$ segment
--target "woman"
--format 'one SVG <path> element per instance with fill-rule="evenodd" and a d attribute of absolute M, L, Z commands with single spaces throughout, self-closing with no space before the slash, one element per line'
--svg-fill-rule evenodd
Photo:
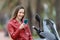
<path fill-rule="evenodd" d="M 13 17 L 8 23 L 8 28 L 7 26 L 8 30 L 8 31 L 10 35 L 13 40 L 33 40 L 32 35 L 29 28 L 28 24 L 24 24 L 23 21 L 25 15 L 25 11 L 24 7 L 20 6 L 18 7 L 17 7 L 14 13 Z"/>

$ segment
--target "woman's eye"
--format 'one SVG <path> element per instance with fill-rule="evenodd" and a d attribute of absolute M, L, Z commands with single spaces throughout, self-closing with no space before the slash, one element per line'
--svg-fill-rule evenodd
<path fill-rule="evenodd" d="M 23 12 L 18 12 L 21 13 Z"/>
<path fill-rule="evenodd" d="M 23 14 L 25 13 L 23 12 L 18 12 Z"/>

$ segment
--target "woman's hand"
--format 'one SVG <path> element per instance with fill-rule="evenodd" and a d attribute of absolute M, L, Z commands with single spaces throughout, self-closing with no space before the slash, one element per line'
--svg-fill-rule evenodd
<path fill-rule="evenodd" d="M 24 27 L 24 23 L 22 23 L 19 28 L 19 29 L 23 29 Z"/>

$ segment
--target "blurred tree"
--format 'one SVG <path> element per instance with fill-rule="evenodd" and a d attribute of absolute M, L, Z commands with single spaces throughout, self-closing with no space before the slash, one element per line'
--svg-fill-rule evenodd
<path fill-rule="evenodd" d="M 32 16 L 31 5 L 30 3 L 32 2 L 29 0 L 28 3 L 27 11 L 27 15 L 29 20 L 29 23 L 31 31 L 32 33 Z"/>
<path fill-rule="evenodd" d="M 41 0 L 37 0 L 36 5 L 36 14 L 40 15 L 40 17 L 41 17 L 42 7 Z M 36 20 L 37 28 L 39 24 L 40 25 L 40 29 L 42 32 L 42 23 L 41 25 L 42 22 L 39 23 L 41 24 L 37 23 L 37 22 Z M 40 19 L 41 22 L 41 18 Z"/>
<path fill-rule="evenodd" d="M 60 0 L 56 0 L 55 2 L 57 3 L 55 5 L 56 9 L 56 23 L 59 35 L 60 35 Z"/>
<path fill-rule="evenodd" d="M 49 10 L 48 17 L 51 19 L 55 20 L 55 17 L 53 15 L 53 10 L 54 12 L 53 8 L 54 10 L 55 0 L 48 0 L 49 5 L 48 3 L 49 6 Z"/>
<path fill-rule="evenodd" d="M 11 15 L 11 14 L 15 6 L 20 5 L 20 1 L 18 0 L 13 1 L 15 0 L 5 0 L 5 2 L 2 7 L 0 12 L 4 14 L 5 13 L 6 15 L 7 13 L 10 19 Z"/>

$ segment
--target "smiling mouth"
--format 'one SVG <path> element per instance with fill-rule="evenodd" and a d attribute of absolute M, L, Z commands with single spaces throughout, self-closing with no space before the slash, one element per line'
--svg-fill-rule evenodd
<path fill-rule="evenodd" d="M 24 16 L 19 16 L 21 18 Z"/>

